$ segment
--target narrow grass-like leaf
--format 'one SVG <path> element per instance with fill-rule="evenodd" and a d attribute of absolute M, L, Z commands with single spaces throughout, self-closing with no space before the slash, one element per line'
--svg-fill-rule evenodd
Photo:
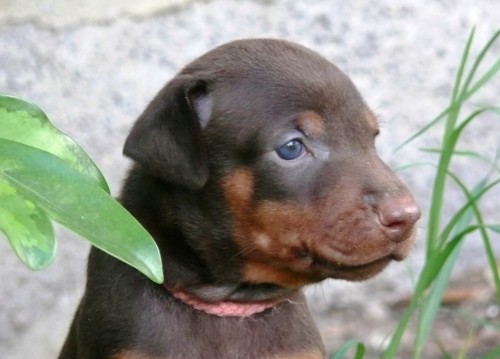
<path fill-rule="evenodd" d="M 414 134 L 404 141 L 398 146 L 396 148 L 393 152 L 394 153 L 398 152 L 400 150 L 407 145 L 428 131 L 434 126 L 440 122 L 448 113 L 450 109 L 449 107 L 448 107 L 432 120 L 424 126 Z"/>
<path fill-rule="evenodd" d="M 426 262 L 417 282 L 413 296 L 395 331 L 383 356 L 384 359 L 391 359 L 395 357 L 411 317 L 419 310 L 419 325 L 414 350 L 414 357 L 419 358 L 428 339 L 439 305 L 461 245 L 466 237 L 473 232 L 479 230 L 485 244 L 485 250 L 492 266 L 490 242 L 486 229 L 500 232 L 500 224 L 485 225 L 477 204 L 484 194 L 497 185 L 500 180 L 488 183 L 488 176 L 470 193 L 464 185 L 455 177 L 457 183 L 466 196 L 467 202 L 441 230 L 441 222 L 447 182 L 447 176 L 450 176 L 450 164 L 453 157 L 460 154 L 487 160 L 478 154 L 456 151 L 456 145 L 464 129 L 481 114 L 487 111 L 499 112 L 498 107 L 482 108 L 474 112 L 463 121 L 459 123 L 459 114 L 465 102 L 495 77 L 500 71 L 500 58 L 477 79 L 477 72 L 486 55 L 500 35 L 500 30 L 496 32 L 476 57 L 468 71 L 466 71 L 475 30 L 472 30 L 465 46 L 455 79 L 449 105 L 440 114 L 402 144 L 398 150 L 444 120 L 444 129 L 442 137 L 442 148 L 434 151 L 440 154 L 432 190 L 432 197 L 427 223 Z M 498 170 L 497 156 L 491 170 Z M 478 224 L 470 225 L 474 217 Z"/>
<path fill-rule="evenodd" d="M 465 128 L 475 119 L 479 116 L 487 112 L 499 113 L 500 108 L 495 106 L 492 106 L 488 107 L 483 107 L 476 110 L 469 115 L 457 128 L 453 130 L 454 141 L 456 142 L 462 133 Z"/>
<path fill-rule="evenodd" d="M 439 309 L 442 296 L 446 288 L 452 270 L 458 257 L 460 245 L 467 234 L 478 229 L 481 230 L 480 226 L 469 226 L 474 212 L 478 210 L 476 204 L 478 199 L 482 195 L 487 183 L 486 179 L 480 182 L 474 189 L 472 194 L 467 191 L 467 189 L 457 176 L 453 175 L 451 176 L 464 192 L 469 201 L 461 215 L 454 218 L 456 224 L 455 229 L 460 233 L 448 242 L 448 247 L 453 244 L 453 249 L 452 251 L 438 253 L 440 258 L 446 258 L 445 264 L 434 269 L 438 274 L 434 280 L 434 284 L 426 302 L 422 307 L 414 349 L 415 349 L 415 358 L 419 358 L 426 343 L 437 313 Z M 479 196 L 474 200 L 474 195 Z M 458 241 L 455 245 L 453 243 Z"/>
<path fill-rule="evenodd" d="M 455 150 L 453 154 L 454 156 L 467 157 L 467 158 L 480 160 L 491 166 L 495 170 L 500 172 L 500 166 L 498 166 L 496 159 L 492 160 L 481 154 L 475 151 L 467 150 Z M 430 153 L 441 154 L 443 150 L 434 148 L 421 148 L 420 151 Z M 418 165 L 419 163 L 408 165 L 408 167 Z M 398 171 L 401 168 L 405 169 L 407 168 L 402 166 L 397 168 Z"/>
<path fill-rule="evenodd" d="M 348 341 L 341 346 L 330 358 L 331 359 L 340 359 L 344 358 L 348 351 L 349 351 L 353 348 L 356 348 L 354 359 L 362 359 L 364 356 L 365 351 L 365 347 L 363 343 L 357 339 L 353 339 Z"/>
<path fill-rule="evenodd" d="M 392 336 L 387 348 L 383 354 L 382 359 L 391 359 L 395 357 L 406 329 L 411 318 L 422 303 L 425 293 L 438 274 L 440 269 L 443 265 L 448 257 L 455 251 L 457 246 L 461 243 L 463 237 L 478 228 L 472 226 L 455 236 L 441 252 L 435 253 L 432 257 L 428 259 L 420 275 L 413 295 L 409 305 L 401 318 L 395 331 Z"/>
<path fill-rule="evenodd" d="M 452 135 L 462 103 L 458 101 L 452 96 L 448 114 L 446 119 L 444 132 L 442 137 L 443 149 L 439 158 L 436 174 L 432 189 L 432 199 L 429 214 L 429 218 L 427 231 L 426 254 L 428 258 L 435 248 L 440 226 L 443 201 L 445 189 L 446 173 L 452 158 L 457 139 L 453 139 Z M 458 86 L 461 75 L 456 78 L 454 87 Z M 462 62 L 467 61 L 467 56 L 462 56 Z M 465 53 L 469 52 L 466 49 Z M 463 67 L 461 63 L 460 68 Z"/>
<path fill-rule="evenodd" d="M 382 356 L 382 359 L 391 359 L 395 358 L 401 342 L 403 336 L 405 332 L 409 322 L 413 315 L 416 311 L 421 301 L 421 294 L 414 293 L 409 305 L 401 317 L 388 345 Z"/>
<path fill-rule="evenodd" d="M 484 195 L 490 190 L 500 184 L 500 178 L 486 185 L 485 181 L 480 182 L 472 193 L 470 198 L 453 216 L 445 227 L 441 233 L 439 237 L 438 246 L 443 244 L 450 235 L 452 231 L 456 225 L 470 208 Z"/>
<path fill-rule="evenodd" d="M 70 138 L 53 126 L 43 111 L 37 106 L 28 101 L 12 96 L 0 94 L 0 138 L 2 138 L 27 145 L 46 151 L 60 158 L 68 163 L 71 167 L 92 179 L 95 183 L 108 192 L 109 189 L 103 176 L 93 162 L 79 146 Z"/>
<path fill-rule="evenodd" d="M 488 178 L 486 178 L 477 184 L 471 193 L 463 183 L 457 176 L 450 174 L 465 196 L 470 204 L 471 209 L 474 214 L 483 243 L 488 261 L 492 274 L 497 294 L 497 299 L 500 303 L 500 276 L 496 262 L 496 257 L 488 234 L 486 230 L 487 227 L 484 222 L 483 217 L 477 204 L 479 197 L 475 200 L 475 196 L 479 195 L 482 196 L 485 192 L 481 194 L 482 190 L 486 189 Z M 494 188 L 496 185 L 500 184 L 500 180 L 496 180 L 490 188 Z"/>
<path fill-rule="evenodd" d="M 452 100 L 456 100 L 459 94 L 463 76 L 466 65 L 469 57 L 471 46 L 472 45 L 475 33 L 475 28 L 473 28 L 470 33 L 465 45 L 456 75 L 452 92 Z"/>
<path fill-rule="evenodd" d="M 469 97 L 480 89 L 495 76 L 497 75 L 497 74 L 500 70 L 500 59 L 498 59 L 485 73 L 465 94 L 464 97 Z"/>
<path fill-rule="evenodd" d="M 425 166 L 429 166 L 436 167 L 436 165 L 435 163 L 427 162 L 414 162 L 416 163 L 407 164 L 398 166 L 392 169 L 396 172 L 400 172 L 417 167 Z"/>
<path fill-rule="evenodd" d="M 445 184 L 445 176 L 455 150 L 456 145 L 464 129 L 475 119 L 480 115 L 488 111 L 498 110 L 498 107 L 486 107 L 476 110 L 471 114 L 455 128 L 456 118 L 449 118 L 447 122 L 447 128 L 443 137 L 443 149 L 440 156 L 436 178 L 434 183 L 432 200 L 430 214 L 428 231 L 427 254 L 428 256 L 437 244 L 447 239 L 446 236 L 441 236 L 441 240 L 438 239 L 438 233 L 440 222 L 440 215 L 442 208 Z"/>
<path fill-rule="evenodd" d="M 444 262 L 444 264 L 438 269 L 436 278 L 425 304 L 422 308 L 420 315 L 419 325 L 414 346 L 414 357 L 419 359 L 427 341 L 440 306 L 443 295 L 447 287 L 451 273 L 454 267 L 460 251 L 464 236 L 461 236 Z"/>
<path fill-rule="evenodd" d="M 496 359 L 500 358 L 500 347 L 494 349 L 490 352 L 485 355 L 482 359 Z"/>
<path fill-rule="evenodd" d="M 486 225 L 485 227 L 497 233 L 500 233 L 500 225 L 494 224 L 496 225 Z"/>
<path fill-rule="evenodd" d="M 480 314 L 472 314 L 468 312 L 463 310 L 458 307 L 453 309 L 447 308 L 443 308 L 443 311 L 451 312 L 455 315 L 460 317 L 466 321 L 473 323 L 479 327 L 483 327 L 500 332 L 500 323 L 496 323 L 494 317 L 492 320 L 483 318 Z"/>
<path fill-rule="evenodd" d="M 469 56 L 470 50 L 474 37 L 475 29 L 472 29 L 466 42 L 459 65 L 455 79 L 453 87 L 452 98 L 452 103 L 444 110 L 437 116 L 413 135 L 396 148 L 394 152 L 398 151 L 405 146 L 422 135 L 439 122 L 444 118 L 449 115 L 451 109 L 452 109 L 460 91 L 460 86 L 462 82 L 463 75 L 467 61 Z M 473 94 L 471 93 L 469 96 Z"/>
<path fill-rule="evenodd" d="M 455 235 L 453 239 L 447 242 L 445 246 L 442 250 L 434 252 L 432 256 L 427 261 L 422 271 L 416 287 L 414 295 L 418 296 L 423 294 L 429 287 L 438 275 L 439 271 L 443 266 L 448 257 L 450 256 L 459 244 L 463 237 L 477 230 L 479 226 L 470 226 L 465 229 L 456 235 Z"/>
<path fill-rule="evenodd" d="M 467 353 L 468 352 L 470 348 L 474 338 L 477 333 L 477 329 L 476 328 L 472 328 L 469 332 L 468 336 L 467 336 L 466 340 L 464 340 L 462 344 L 459 352 L 456 358 L 457 359 L 466 359 Z"/>
<path fill-rule="evenodd" d="M 0 231 L 5 235 L 18 258 L 30 268 L 34 270 L 39 270 L 45 268 L 53 261 L 56 250 L 56 242 L 52 224 L 43 211 L 32 202 L 21 197 L 11 185 L 0 178 Z"/>
<path fill-rule="evenodd" d="M 469 72 L 469 74 L 463 85 L 460 96 L 461 102 L 466 100 L 481 88 L 497 73 L 499 69 L 494 70 L 498 65 L 498 61 L 486 72 L 476 84 L 472 86 L 472 90 L 468 88 L 473 79 L 475 75 L 477 70 L 482 62 L 484 58 L 495 42 L 500 35 L 500 30 L 497 30 L 494 34 L 482 49 L 476 58 Z"/>
<path fill-rule="evenodd" d="M 154 241 L 144 228 L 110 195 L 86 176 L 68 166 L 66 162 L 51 154 L 16 142 L 0 139 L 0 179 L 16 189 L 19 194 L 30 201 L 37 204 L 49 217 L 82 236 L 100 249 L 134 267 L 157 283 L 161 283 L 163 279 L 161 260 L 158 249 Z"/>

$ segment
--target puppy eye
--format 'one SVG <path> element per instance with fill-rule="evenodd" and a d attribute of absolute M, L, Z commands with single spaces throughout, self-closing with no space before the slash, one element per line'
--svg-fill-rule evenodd
<path fill-rule="evenodd" d="M 304 147 L 303 143 L 299 140 L 295 139 L 288 142 L 276 149 L 276 152 L 279 157 L 284 160 L 293 160 L 299 158 L 304 152 Z"/>

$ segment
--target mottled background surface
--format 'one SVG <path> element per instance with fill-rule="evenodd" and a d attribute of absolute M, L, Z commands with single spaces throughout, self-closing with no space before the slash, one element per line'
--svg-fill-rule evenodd
<path fill-rule="evenodd" d="M 122 143 L 132 123 L 155 93 L 186 63 L 215 46 L 233 39 L 252 37 L 277 37 L 299 42 L 316 50 L 335 63 L 350 75 L 380 119 L 383 133 L 377 141 L 381 156 L 393 166 L 434 159 L 418 151 L 420 147 L 436 146 L 441 131 L 437 130 L 395 154 L 393 149 L 446 107 L 454 75 L 467 35 L 473 26 L 477 26 L 476 44 L 483 44 L 499 26 L 500 3 L 496 0 L 447 0 L 420 2 L 408 0 L 352 1 L 223 1 L 101 1 L 95 0 L 55 1 L 0 0 L 0 91 L 25 97 L 40 105 L 56 125 L 82 145 L 102 170 L 116 195 L 128 164 L 121 154 Z M 32 273 L 20 264 L 4 240 L 0 240 L 0 351 L 2 358 L 54 358 L 63 339 L 84 284 L 85 260 L 89 246 L 72 235 L 60 230 L 58 255 L 53 265 L 43 272 Z M 424 219 L 416 251 L 405 264 L 394 264 L 380 277 L 367 283 L 355 284 L 330 281 L 308 289 L 310 302 L 330 351 L 349 338 L 356 337 L 367 343 L 374 357 L 402 311 L 395 305 L 411 291 L 412 280 L 421 265 L 425 223 Z M 480 315 L 498 321 L 498 307 L 492 299 L 492 288 L 485 276 L 486 265 L 480 240 L 474 237 L 468 243 L 455 275 L 459 287 L 470 293 L 477 287 L 480 293 L 465 300 Z M 491 115 L 473 126 L 462 147 L 477 150 L 493 158 L 499 143 L 500 119 Z M 431 169 L 415 168 L 401 173 L 426 211 L 433 177 Z M 462 159 L 454 168 L 470 185 L 489 169 Z M 463 341 L 450 328 L 459 324 L 445 317 L 431 345 L 437 348 L 436 342 Z M 500 204 L 498 191 L 483 205 L 490 221 L 500 222 Z M 497 80 L 488 90 L 473 100 L 477 103 L 500 103 L 500 84 Z M 486 347 L 500 342 L 497 332 L 486 333 Z M 461 197 L 449 194 L 447 209 L 457 208 Z M 469 288 L 464 278 L 475 282 Z M 494 50 L 497 58 L 500 52 L 498 45 Z"/>

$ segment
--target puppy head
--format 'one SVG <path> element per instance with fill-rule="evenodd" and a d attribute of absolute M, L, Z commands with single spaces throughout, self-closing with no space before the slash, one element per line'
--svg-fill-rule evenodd
<path fill-rule="evenodd" d="M 415 224 L 421 213 L 406 187 L 377 156 L 374 143 L 378 130 L 377 121 L 348 77 L 321 56 L 301 46 L 278 40 L 243 40 L 221 46 L 191 63 L 159 93 L 136 123 L 125 145 L 125 154 L 137 161 L 146 171 L 172 185 L 189 189 L 199 197 L 205 213 L 211 213 L 210 208 L 225 208 L 216 220 L 226 223 L 223 235 L 218 229 L 216 238 L 204 227 L 203 239 L 198 238 L 193 244 L 201 255 L 222 273 L 229 268 L 214 252 L 214 248 L 232 248 L 231 260 L 237 258 L 238 267 L 231 267 L 232 276 L 236 270 L 241 281 L 249 283 L 266 283 L 292 288 L 329 278 L 360 280 L 368 278 L 379 272 L 392 260 L 401 260 L 407 256 L 415 238 Z"/>

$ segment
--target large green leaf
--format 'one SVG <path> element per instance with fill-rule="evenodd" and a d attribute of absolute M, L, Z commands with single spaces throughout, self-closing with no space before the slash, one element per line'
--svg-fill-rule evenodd
<path fill-rule="evenodd" d="M 59 158 L 47 152 L 23 144 L 0 138 L 0 179 L 7 195 L 17 194 L 29 202 L 34 203 L 51 218 L 84 237 L 95 246 L 115 257 L 131 265 L 156 282 L 162 283 L 163 277 L 160 254 L 155 242 L 143 227 L 111 196 L 88 177 L 73 168 Z M 10 230 L 5 229 L 11 227 L 4 227 L 3 231 L 9 236 Z M 15 237 L 9 237 L 10 241 L 17 241 Z M 6 210 L 13 211 L 13 206 L 9 206 Z"/>
<path fill-rule="evenodd" d="M 55 220 L 82 236 L 95 246 L 139 270 L 155 282 L 162 283 L 163 277 L 160 254 L 155 242 L 143 227 L 111 196 L 106 182 L 100 171 L 82 149 L 72 140 L 52 125 L 43 111 L 32 103 L 12 96 L 0 95 L 0 230 L 7 238 L 19 258 L 30 268 L 36 270 L 46 267 L 54 259 L 56 248 L 56 241 L 50 219 Z"/>
<path fill-rule="evenodd" d="M 34 147 L 48 152 L 64 160 L 69 165 L 78 171 L 89 177 L 98 185 L 109 192 L 107 184 L 102 174 L 85 152 L 71 139 L 51 124 L 44 112 L 37 106 L 25 100 L 13 96 L 5 95 L 0 95 L 0 137 Z"/>
<path fill-rule="evenodd" d="M 50 264 L 55 256 L 56 246 L 56 242 L 52 225 L 50 221 L 42 210 L 32 202 L 20 196 L 12 186 L 0 179 L 0 229 L 6 236 L 15 252 L 22 262 L 26 263 L 30 268 L 39 269 L 44 268 Z"/>

